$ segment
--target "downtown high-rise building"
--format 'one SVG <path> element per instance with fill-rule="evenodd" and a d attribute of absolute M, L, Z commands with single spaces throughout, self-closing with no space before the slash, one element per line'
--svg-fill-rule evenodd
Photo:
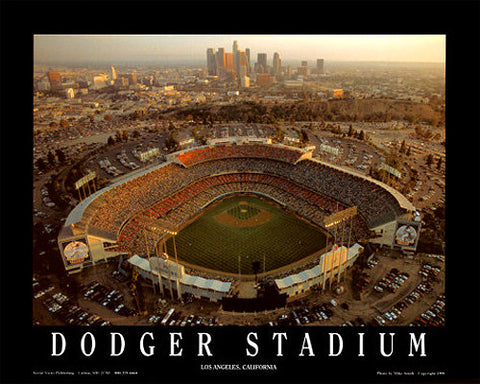
<path fill-rule="evenodd" d="M 324 66 L 324 59 L 317 59 L 317 70 L 319 74 L 323 74 L 325 73 Z"/>
<path fill-rule="evenodd" d="M 238 75 L 239 71 L 239 55 L 238 42 L 236 41 L 233 42 L 232 50 L 233 58 L 234 70 L 237 75 Z"/>
<path fill-rule="evenodd" d="M 301 66 L 297 68 L 297 74 L 300 76 L 306 77 L 310 74 L 310 70 L 308 67 L 308 62 L 306 61 L 301 61 Z"/>
<path fill-rule="evenodd" d="M 234 71 L 233 58 L 233 53 L 225 53 L 225 70 L 226 72 L 230 72 Z"/>
<path fill-rule="evenodd" d="M 245 53 L 247 57 L 247 73 L 250 73 L 251 71 L 251 67 L 250 62 L 251 64 L 250 55 L 250 48 L 246 48 L 245 51 Z"/>
<path fill-rule="evenodd" d="M 223 75 L 225 71 L 225 49 L 223 48 L 218 48 L 217 52 L 216 53 L 216 63 L 217 75 Z"/>
<path fill-rule="evenodd" d="M 207 74 L 213 76 L 217 74 L 216 63 L 215 56 L 213 48 L 208 48 L 206 54 L 207 52 Z"/>
<path fill-rule="evenodd" d="M 265 53 L 258 53 L 257 56 L 257 62 L 259 65 L 259 72 L 262 73 L 266 73 L 267 69 L 267 54 Z"/>
<path fill-rule="evenodd" d="M 234 40 L 232 46 L 232 52 L 225 52 L 225 48 L 218 48 L 216 53 L 213 48 L 208 48 L 206 52 L 207 56 L 207 74 L 213 76 L 221 76 L 224 80 L 231 81 L 236 80 L 244 86 L 248 87 L 248 82 L 247 77 L 250 76 L 255 80 L 255 74 L 269 74 L 275 77 L 282 74 L 280 54 L 276 52 L 273 57 L 273 66 L 267 65 L 267 53 L 257 53 L 257 61 L 252 69 L 251 52 L 250 48 L 240 51 L 238 41 Z M 264 79 L 264 83 L 268 83 L 268 80 Z"/>
<path fill-rule="evenodd" d="M 245 51 L 238 51 L 239 61 L 239 73 L 241 67 L 245 67 L 245 69 L 248 65 L 248 59 Z"/>
<path fill-rule="evenodd" d="M 279 53 L 275 52 L 273 56 L 272 69 L 273 67 L 273 75 L 276 76 L 280 74 L 281 65 L 281 61 Z"/>

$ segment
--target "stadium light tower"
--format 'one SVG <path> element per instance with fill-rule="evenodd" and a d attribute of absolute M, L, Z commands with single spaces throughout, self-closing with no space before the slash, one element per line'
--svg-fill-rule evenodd
<path fill-rule="evenodd" d="M 150 256 L 148 240 L 147 233 L 147 228 L 145 227 L 143 227 L 144 236 L 145 240 L 145 244 L 147 255 L 148 260 L 151 268 L 151 260 Z M 155 294 L 155 286 L 153 278 L 152 280 L 152 288 Z"/>
<path fill-rule="evenodd" d="M 162 278 L 160 268 L 158 268 L 157 271 L 157 276 L 159 283 L 160 290 L 163 297 L 165 296 Z M 158 245 L 158 241 L 155 245 L 155 253 L 157 257 L 160 257 L 159 252 Z"/>
<path fill-rule="evenodd" d="M 177 272 L 175 279 L 176 281 L 177 292 L 177 296 L 178 300 L 183 301 L 182 298 L 181 288 L 179 278 L 180 274 L 179 269 L 178 258 L 175 240 L 175 237 L 178 233 L 176 229 L 169 223 L 165 221 L 143 216 L 140 221 L 140 224 L 143 225 L 144 230 L 147 229 L 152 233 L 156 234 L 159 238 L 154 238 L 154 242 L 157 243 L 166 233 L 172 236 L 175 260 Z M 171 298 L 174 299 L 173 291 L 171 283 L 171 272 L 169 266 L 169 261 L 168 254 L 166 248 L 166 239 L 164 243 L 167 267 L 169 276 L 168 280 L 169 280 Z M 163 283 L 161 280 L 161 271 L 158 271 L 159 283 L 162 292 L 163 294 Z M 147 250 L 147 254 L 150 262 L 150 257 L 148 249 L 148 245 L 146 242 Z M 157 247 L 155 243 L 155 250 L 157 250 Z"/>
<path fill-rule="evenodd" d="M 238 255 L 238 263 L 239 279 L 239 284 L 241 281 L 241 255 Z"/>

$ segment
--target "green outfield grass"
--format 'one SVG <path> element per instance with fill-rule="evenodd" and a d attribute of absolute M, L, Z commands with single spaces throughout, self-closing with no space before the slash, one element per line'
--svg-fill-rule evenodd
<path fill-rule="evenodd" d="M 235 196 L 222 201 L 211 209 L 207 209 L 203 215 L 179 232 L 176 238 L 178 258 L 192 264 L 225 272 L 238 273 L 240 260 L 242 274 L 253 274 L 252 262 L 257 261 L 261 263 L 260 272 L 263 272 L 263 260 L 265 254 L 265 266 L 266 272 L 292 263 L 308 256 L 324 247 L 326 243 L 326 235 L 319 229 L 298 218 L 294 215 L 283 210 L 277 205 L 254 196 Z M 256 216 L 260 217 L 264 211 L 272 213 L 268 221 L 260 225 L 255 225 L 248 227 L 237 227 L 233 225 L 220 224 L 214 217 L 222 213 L 232 216 L 232 221 L 239 220 L 255 220 Z M 172 241 L 168 240 L 167 245 L 169 254 L 173 256 Z"/>

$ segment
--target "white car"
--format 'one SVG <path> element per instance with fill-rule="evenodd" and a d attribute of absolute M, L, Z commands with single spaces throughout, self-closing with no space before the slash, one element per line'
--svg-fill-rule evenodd
<path fill-rule="evenodd" d="M 120 304 L 116 309 L 115 307 L 115 312 L 119 312 L 124 306 L 124 304 Z"/>

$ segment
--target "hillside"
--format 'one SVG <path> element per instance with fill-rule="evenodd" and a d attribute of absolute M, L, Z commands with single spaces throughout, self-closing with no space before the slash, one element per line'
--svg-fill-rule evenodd
<path fill-rule="evenodd" d="M 238 121 L 271 123 L 277 121 L 288 121 L 292 120 L 299 121 L 353 121 L 386 122 L 393 120 L 405 120 L 413 123 L 423 121 L 435 125 L 444 123 L 444 113 L 434 109 L 428 104 L 386 99 L 366 99 L 354 100 L 346 99 L 340 100 L 305 101 L 281 103 L 260 104 L 252 102 L 242 102 L 231 105 L 205 105 L 181 109 L 163 114 L 167 118 L 173 117 L 184 118 L 191 116 L 194 120 Z"/>

